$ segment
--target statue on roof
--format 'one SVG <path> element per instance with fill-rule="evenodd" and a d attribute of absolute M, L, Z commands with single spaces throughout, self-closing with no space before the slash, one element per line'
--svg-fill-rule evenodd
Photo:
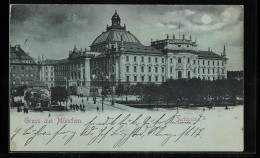
<path fill-rule="evenodd" d="M 112 23 L 112 25 L 119 25 L 120 27 L 121 20 L 118 14 L 117 13 L 116 9 L 115 12 L 111 19 Z"/>

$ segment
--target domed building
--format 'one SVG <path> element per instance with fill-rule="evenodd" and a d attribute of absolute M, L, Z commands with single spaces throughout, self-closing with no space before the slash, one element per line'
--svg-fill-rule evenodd
<path fill-rule="evenodd" d="M 111 17 L 112 24 L 111 26 L 107 26 L 106 31 L 107 32 L 104 32 L 96 38 L 90 47 L 91 49 L 91 51 L 102 52 L 106 52 L 107 48 L 106 47 L 109 43 L 112 44 L 123 42 L 126 43 L 137 44 L 141 44 L 139 40 L 132 34 L 128 31 L 126 31 L 126 26 L 121 26 L 121 20 L 116 11 L 112 18 Z"/>
<path fill-rule="evenodd" d="M 227 77 L 226 64 L 227 64 L 226 51 L 225 45 L 222 53 L 218 54 L 213 52 L 210 48 L 206 51 L 201 51 L 197 49 L 197 41 L 192 39 L 192 35 L 185 39 L 185 34 L 176 39 L 174 34 L 171 39 L 168 35 L 166 39 L 151 41 L 151 46 L 143 46 L 137 37 L 130 32 L 126 30 L 126 26 L 121 26 L 121 19 L 116 10 L 111 19 L 111 26 L 106 25 L 106 31 L 97 36 L 90 46 L 90 51 L 76 48 L 69 52 L 69 57 L 51 64 L 54 68 L 54 75 L 55 86 L 76 87 L 77 94 L 83 94 L 84 96 L 93 95 L 97 95 L 97 88 L 100 95 L 102 84 L 104 81 L 116 84 L 120 82 L 127 82 L 133 84 L 140 82 L 145 83 L 151 82 L 156 83 L 161 83 L 171 78 L 173 79 L 188 78 L 186 79 L 197 78 L 211 80 L 219 79 Z M 44 68 L 43 71 L 45 75 L 49 69 Z"/>

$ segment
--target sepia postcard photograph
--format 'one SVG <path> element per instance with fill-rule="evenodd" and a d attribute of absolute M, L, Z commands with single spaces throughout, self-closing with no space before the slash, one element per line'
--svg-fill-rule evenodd
<path fill-rule="evenodd" d="M 158 151 L 240 152 L 244 151 L 244 7 L 240 5 L 135 5 L 74 4 L 11 4 L 10 8 L 9 27 L 9 123 L 9 152 L 42 151 L 59 151 L 63 152 L 78 151 L 90 152 L 101 151 Z"/>

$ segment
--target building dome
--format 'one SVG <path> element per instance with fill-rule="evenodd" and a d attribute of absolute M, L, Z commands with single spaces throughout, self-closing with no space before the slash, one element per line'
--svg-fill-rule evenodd
<path fill-rule="evenodd" d="M 113 44 L 121 42 L 126 43 L 130 43 L 141 44 L 139 40 L 132 34 L 128 31 L 126 31 L 126 27 L 125 26 L 121 26 L 120 23 L 121 20 L 119 16 L 115 10 L 115 14 L 111 17 L 112 24 L 111 26 L 107 26 L 107 30 L 97 37 L 91 45 L 91 51 L 96 51 L 101 52 L 105 50 L 106 49 L 106 45 L 110 43 Z"/>

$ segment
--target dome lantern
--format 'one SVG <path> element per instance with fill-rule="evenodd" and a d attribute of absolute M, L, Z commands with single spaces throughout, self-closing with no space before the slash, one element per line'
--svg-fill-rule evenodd
<path fill-rule="evenodd" d="M 115 12 L 111 19 L 112 23 L 112 26 L 117 25 L 119 25 L 120 27 L 121 20 L 118 14 L 117 13 L 116 9 Z"/>

